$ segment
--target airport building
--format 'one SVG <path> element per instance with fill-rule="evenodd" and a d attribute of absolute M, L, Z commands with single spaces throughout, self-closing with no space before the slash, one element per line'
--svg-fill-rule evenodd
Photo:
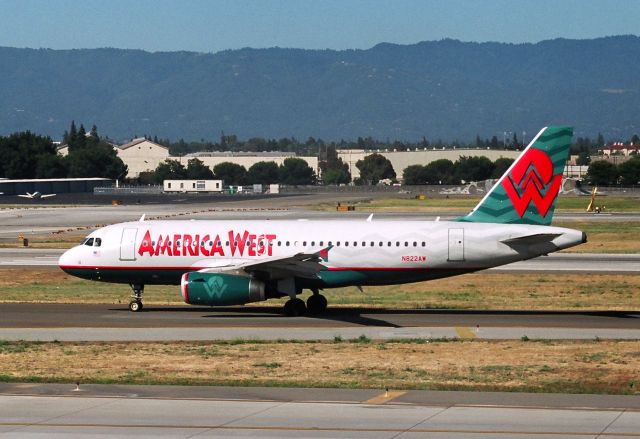
<path fill-rule="evenodd" d="M 204 193 L 215 192 L 219 193 L 223 191 L 223 180 L 163 180 L 163 192 L 170 192 L 193 193 Z"/>
<path fill-rule="evenodd" d="M 314 156 L 298 156 L 294 153 L 274 151 L 275 152 L 202 152 L 185 155 L 184 157 L 171 157 L 171 159 L 179 160 L 186 166 L 189 159 L 196 158 L 200 160 L 207 166 L 213 169 L 217 164 L 225 162 L 230 162 L 244 166 L 247 170 L 256 163 L 261 162 L 274 162 L 279 166 L 288 158 L 299 158 L 307 162 L 308 166 L 312 168 L 317 175 L 319 172 L 319 164 L 318 157 Z"/>
<path fill-rule="evenodd" d="M 76 193 L 92 192 L 95 187 L 104 186 L 108 186 L 112 184 L 112 180 L 105 178 L 59 178 L 57 179 L 0 179 L 0 194 L 7 195 L 17 195 L 38 192 L 45 194 Z"/>
<path fill-rule="evenodd" d="M 136 178 L 143 172 L 152 171 L 156 169 L 158 165 L 168 159 L 177 161 L 187 166 L 189 160 L 194 158 L 198 159 L 211 169 L 222 162 L 230 162 L 243 166 L 248 170 L 255 163 L 266 161 L 281 165 L 286 158 L 295 157 L 305 160 L 318 176 L 320 173 L 318 156 L 298 156 L 292 152 L 282 152 L 278 151 L 266 152 L 201 152 L 193 153 L 182 156 L 171 156 L 168 148 L 144 138 L 137 138 L 123 145 L 113 145 L 118 155 L 128 167 L 127 178 Z M 483 156 L 493 161 L 502 158 L 515 159 L 522 151 L 482 149 L 419 149 L 407 151 L 372 150 L 356 149 L 347 149 L 336 151 L 343 162 L 349 165 L 352 179 L 359 178 L 359 171 L 355 164 L 370 154 L 377 153 L 382 155 L 390 161 L 399 179 L 401 179 L 404 169 L 412 165 L 425 165 L 437 160 L 446 159 L 456 162 L 461 156 Z M 565 176 L 578 177 L 583 176 L 586 170 L 581 167 L 571 166 Z M 58 149 L 59 154 L 66 155 L 68 148 L 65 144 Z"/>
<path fill-rule="evenodd" d="M 218 164 L 224 162 L 230 162 L 244 166 L 247 170 L 256 163 L 264 161 L 271 162 L 281 165 L 286 158 L 295 157 L 305 160 L 312 169 L 318 174 L 318 158 L 314 156 L 298 156 L 294 153 L 284 152 L 202 152 L 190 154 L 183 156 L 171 156 L 168 148 L 145 138 L 137 138 L 123 145 L 112 144 L 118 156 L 128 167 L 127 178 L 136 178 L 143 172 L 152 171 L 156 169 L 158 165 L 168 159 L 177 161 L 186 166 L 189 160 L 193 158 L 199 159 L 207 166 L 212 169 Z M 65 156 L 68 152 L 68 145 L 62 145 L 58 150 L 59 154 Z"/>

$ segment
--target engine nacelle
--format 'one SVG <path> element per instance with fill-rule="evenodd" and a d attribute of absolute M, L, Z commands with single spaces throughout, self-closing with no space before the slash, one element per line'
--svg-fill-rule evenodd
<path fill-rule="evenodd" d="M 181 293 L 184 300 L 187 304 L 214 306 L 236 305 L 261 301 L 265 300 L 265 283 L 247 276 L 216 273 L 209 273 L 189 272 L 182 275 L 181 283 Z"/>

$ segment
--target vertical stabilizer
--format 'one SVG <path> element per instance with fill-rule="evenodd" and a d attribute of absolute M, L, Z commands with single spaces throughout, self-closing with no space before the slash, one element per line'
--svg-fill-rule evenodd
<path fill-rule="evenodd" d="M 496 223 L 513 223 L 549 225 L 552 219 L 558 194 L 561 187 L 564 169 L 568 158 L 573 132 L 573 127 L 551 126 L 542 129 L 512 165 L 480 202 L 468 215 L 458 218 L 457 221 Z"/>

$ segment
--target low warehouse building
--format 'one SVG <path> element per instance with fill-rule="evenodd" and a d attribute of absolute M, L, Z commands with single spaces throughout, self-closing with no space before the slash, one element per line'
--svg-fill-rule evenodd
<path fill-rule="evenodd" d="M 222 192 L 223 188 L 223 184 L 222 180 L 164 180 L 163 187 L 164 192 L 202 193 L 215 192 Z"/>

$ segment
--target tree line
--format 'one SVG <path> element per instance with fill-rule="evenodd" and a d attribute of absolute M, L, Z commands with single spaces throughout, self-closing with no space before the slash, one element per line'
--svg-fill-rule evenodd
<path fill-rule="evenodd" d="M 0 137 L 0 176 L 13 179 L 102 177 L 113 179 L 123 178 L 127 172 L 127 167 L 118 156 L 112 145 L 100 138 L 95 124 L 88 134 L 82 124 L 79 129 L 72 121 L 70 128 L 64 135 L 64 141 L 68 147 L 68 154 L 64 157 L 58 154 L 57 147 L 49 137 L 37 135 L 28 131 L 17 133 L 4 137 Z"/>
<path fill-rule="evenodd" d="M 255 163 L 247 170 L 244 166 L 230 162 L 223 162 L 216 165 L 211 169 L 200 160 L 196 158 L 189 159 L 186 168 L 180 161 L 168 159 L 158 165 L 155 170 L 141 173 L 137 181 L 142 184 L 161 184 L 165 180 L 194 179 L 198 180 L 215 179 L 223 180 L 225 185 L 269 184 L 276 183 L 291 185 L 311 185 L 316 183 L 316 176 L 314 171 L 303 159 L 291 157 L 285 159 L 279 167 L 274 161 L 263 161 Z"/>
<path fill-rule="evenodd" d="M 183 139 L 176 141 L 155 136 L 144 135 L 145 138 L 168 148 L 172 156 L 181 156 L 195 152 L 204 152 L 243 151 L 251 152 L 274 151 L 291 152 L 301 155 L 317 156 L 322 160 L 326 159 L 331 150 L 352 149 L 390 151 L 406 151 L 420 149 L 449 149 L 458 148 L 469 149 L 522 150 L 528 140 L 520 139 L 515 132 L 509 132 L 508 136 L 484 138 L 479 135 L 472 141 L 468 142 L 456 140 L 452 141 L 447 141 L 439 139 L 429 140 L 425 137 L 418 141 L 384 140 L 375 139 L 371 137 L 359 137 L 355 140 L 325 141 L 319 138 L 309 137 L 305 140 L 299 140 L 294 137 L 275 139 L 256 137 L 243 141 L 233 134 L 229 135 L 223 132 L 217 142 L 203 139 L 188 142 Z M 576 137 L 571 147 L 571 154 L 580 156 L 579 160 L 583 160 L 582 165 L 588 165 L 589 157 L 604 147 L 606 143 L 603 134 L 598 134 L 596 138 L 584 137 Z M 616 140 L 635 145 L 640 145 L 640 137 L 635 134 L 629 138 Z"/>
<path fill-rule="evenodd" d="M 454 162 L 447 159 L 440 159 L 432 162 L 426 165 L 412 165 L 406 168 L 403 173 L 403 177 L 405 184 L 412 185 L 435 184 L 457 184 L 474 181 L 480 181 L 493 178 L 498 178 L 504 174 L 514 160 L 509 158 L 499 158 L 493 162 L 485 156 L 462 156 Z"/>
<path fill-rule="evenodd" d="M 438 148 L 454 146 L 440 141 L 431 143 L 425 138 L 416 143 L 380 141 L 359 137 L 355 142 L 343 141 L 326 143 L 320 139 L 309 138 L 302 143 L 293 138 L 281 140 L 254 138 L 242 143 L 235 135 L 222 135 L 218 142 L 195 142 L 187 143 L 182 140 L 176 143 L 154 138 L 154 142 L 168 146 L 173 154 L 179 155 L 178 151 L 269 151 L 278 150 L 319 157 L 320 179 L 303 159 L 293 157 L 286 159 L 282 165 L 267 161 L 256 163 L 248 169 L 240 165 L 229 162 L 220 163 L 211 170 L 197 158 L 188 159 L 186 167 L 178 161 L 169 160 L 160 164 L 154 171 L 142 173 L 134 183 L 149 184 L 161 183 L 165 179 L 221 179 L 230 185 L 278 183 L 292 185 L 326 184 L 337 185 L 351 183 L 350 167 L 337 155 L 340 148 L 403 150 L 434 147 Z M 63 157 L 57 153 L 57 148 L 51 138 L 26 131 L 0 137 L 0 177 L 18 179 L 31 178 L 102 177 L 121 180 L 126 177 L 127 167 L 118 156 L 112 144 L 99 136 L 95 124 L 88 133 L 81 123 L 78 129 L 74 121 L 64 135 L 64 142 L 68 147 L 68 154 Z M 478 181 L 501 176 L 511 163 L 511 159 L 498 159 L 494 163 L 485 157 L 461 157 L 455 162 L 445 159 L 435 161 L 426 165 L 412 165 L 403 170 L 402 174 L 405 184 L 459 184 L 463 181 Z M 585 180 L 596 185 L 635 185 L 640 183 L 640 157 L 636 156 L 620 165 L 595 159 L 590 165 Z M 396 181 L 397 175 L 388 159 L 376 152 L 355 163 L 361 175 L 352 183 L 362 185 L 374 185 L 385 179 Z M 600 135 L 595 139 L 578 136 L 571 148 L 571 153 L 579 155 L 578 164 L 588 164 L 594 151 L 605 146 L 604 138 Z M 516 134 L 506 143 L 496 138 L 486 139 L 477 138 L 475 143 L 461 146 L 476 147 L 521 148 Z M 640 144 L 640 138 L 635 134 L 628 142 L 636 145 Z"/>
<path fill-rule="evenodd" d="M 636 154 L 623 163 L 617 164 L 602 160 L 594 161 L 590 164 L 586 176 L 586 180 L 593 185 L 608 186 L 620 184 L 627 186 L 640 184 L 640 155 Z"/>

